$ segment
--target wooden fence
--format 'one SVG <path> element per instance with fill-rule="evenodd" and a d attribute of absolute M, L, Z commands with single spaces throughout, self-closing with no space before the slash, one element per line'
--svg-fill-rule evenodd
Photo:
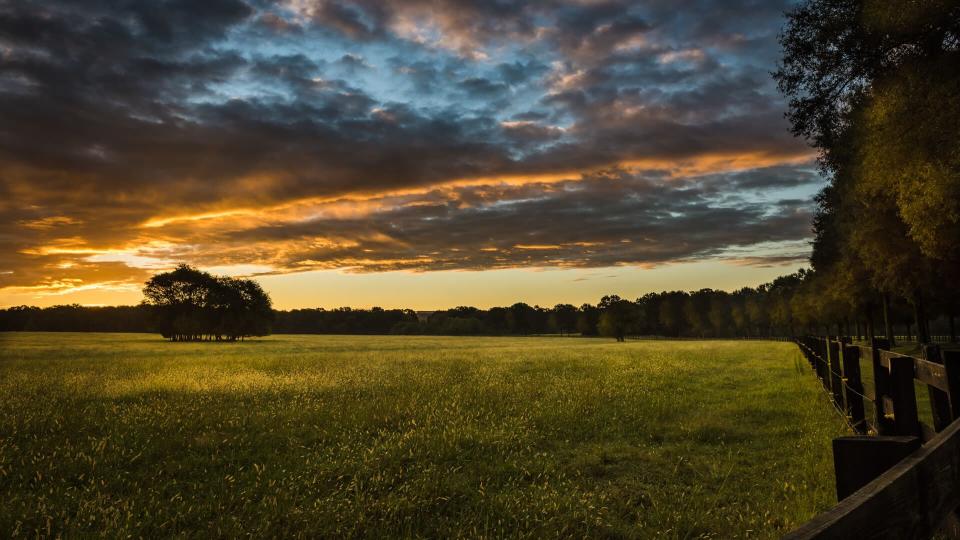
<path fill-rule="evenodd" d="M 950 343 L 956 343 L 955 339 L 948 335 L 931 335 L 929 338 L 929 342 L 934 343 L 941 343 L 945 344 Z M 910 342 L 918 339 L 917 335 L 894 335 L 893 338 L 899 342 Z"/>
<path fill-rule="evenodd" d="M 806 337 L 795 340 L 836 406 L 857 435 L 834 439 L 833 447 L 839 504 L 819 515 L 788 535 L 790 539 L 827 538 L 928 538 L 937 532 L 946 536 L 960 538 L 960 522 L 956 512 L 960 504 L 960 422 L 954 422 L 960 415 L 960 351 L 941 351 L 936 345 L 926 346 L 923 359 L 888 351 L 885 340 L 875 339 L 870 347 L 858 346 L 839 339 Z M 931 424 L 920 420 L 916 387 L 925 388 L 929 399 Z"/>

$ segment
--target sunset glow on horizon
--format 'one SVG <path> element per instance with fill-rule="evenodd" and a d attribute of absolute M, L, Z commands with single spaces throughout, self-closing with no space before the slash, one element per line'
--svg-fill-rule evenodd
<path fill-rule="evenodd" d="M 426 310 L 450 307 L 594 302 L 605 293 L 634 297 L 657 290 L 752 287 L 806 264 L 814 195 L 823 185 L 812 150 L 789 133 L 782 101 L 770 76 L 778 55 L 776 36 L 790 2 L 531 2 L 515 6 L 492 2 L 345 2 L 314 0 L 271 3 L 220 0 L 174 3 L 159 16 L 146 5 L 85 2 L 18 3 L 0 7 L 0 297 L 0 305 L 137 304 L 144 280 L 181 262 L 221 274 L 256 277 L 280 307 L 407 307 Z"/>

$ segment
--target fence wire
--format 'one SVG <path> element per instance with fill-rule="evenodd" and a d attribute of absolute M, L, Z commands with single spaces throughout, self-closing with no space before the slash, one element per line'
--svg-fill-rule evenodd
<path fill-rule="evenodd" d="M 865 402 L 869 402 L 874 409 L 877 405 L 877 401 L 858 391 L 847 383 L 847 378 L 841 373 L 834 371 L 829 362 L 822 358 L 821 355 L 806 345 L 798 341 L 797 343 L 816 361 L 822 363 L 826 369 L 827 373 L 838 378 L 841 382 L 841 386 L 846 390 L 862 398 Z M 829 389 L 824 386 L 822 388 L 823 392 L 829 396 L 834 409 L 853 432 L 862 432 L 858 427 L 865 426 L 868 430 L 874 428 L 866 416 L 861 420 L 855 423 L 851 422 L 851 418 L 841 404 L 837 403 L 834 396 L 833 389 Z"/>

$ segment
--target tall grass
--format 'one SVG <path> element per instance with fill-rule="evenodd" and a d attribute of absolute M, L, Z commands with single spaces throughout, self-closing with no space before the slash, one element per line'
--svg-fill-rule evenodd
<path fill-rule="evenodd" d="M 5 334 L 0 343 L 0 535 L 217 536 L 406 537 L 639 537 L 688 538 L 777 536 L 834 503 L 830 439 L 844 428 L 792 344 L 767 342 L 615 342 L 567 338 L 488 338 L 289 336 L 232 344 L 171 344 L 145 334 Z"/>

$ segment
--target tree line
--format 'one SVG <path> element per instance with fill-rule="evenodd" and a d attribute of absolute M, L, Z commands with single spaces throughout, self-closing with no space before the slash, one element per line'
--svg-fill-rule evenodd
<path fill-rule="evenodd" d="M 790 13 L 780 39 L 784 54 L 774 78 L 789 101 L 788 115 L 794 134 L 805 137 L 819 152 L 819 163 L 830 184 L 818 194 L 810 272 L 797 292 L 793 315 L 802 326 L 819 321 L 837 329 L 863 324 L 868 335 L 884 335 L 893 342 L 895 324 L 906 324 L 925 343 L 931 336 L 930 321 L 944 315 L 949 321 L 949 334 L 955 335 L 954 321 L 960 296 L 960 83 L 960 1 L 941 1 L 901 3 L 882 0 L 807 0 Z"/>
<path fill-rule="evenodd" d="M 524 335 L 551 334 L 611 337 L 620 340 L 630 336 L 717 338 L 786 337 L 802 334 L 831 334 L 864 335 L 867 325 L 850 318 L 838 326 L 823 322 L 809 302 L 817 275 L 804 269 L 755 288 L 743 288 L 733 292 L 705 289 L 690 292 L 674 291 L 651 293 L 630 301 L 610 294 L 595 304 L 559 304 L 548 308 L 521 303 L 487 309 L 463 306 L 426 314 L 407 309 L 301 309 L 264 311 L 270 300 L 260 301 L 260 310 L 233 310 L 218 302 L 219 295 L 206 292 L 196 297 L 198 287 L 186 285 L 195 279 L 208 284 L 224 283 L 223 279 L 181 268 L 171 276 L 162 274 L 150 280 L 148 288 L 170 290 L 157 298 L 152 294 L 141 306 L 85 307 L 76 305 L 42 308 L 21 306 L 0 310 L 0 331 L 48 331 L 157 332 L 171 339 L 230 339 L 270 333 L 451 335 Z M 912 306 L 901 300 L 888 306 L 892 324 L 902 333 L 909 334 L 915 330 Z M 947 311 L 940 311 L 936 323 L 941 334 L 949 331 Z M 191 310 L 185 306 L 189 298 L 200 298 Z"/>

